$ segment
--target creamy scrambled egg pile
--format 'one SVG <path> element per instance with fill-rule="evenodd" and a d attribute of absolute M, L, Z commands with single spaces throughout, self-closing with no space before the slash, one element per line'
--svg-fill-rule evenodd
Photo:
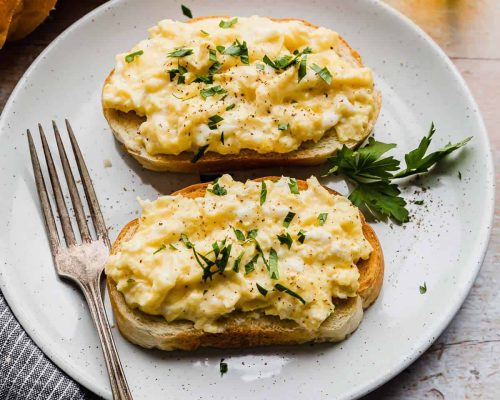
<path fill-rule="evenodd" d="M 296 181 L 289 178 L 262 182 L 248 181 L 244 183 L 234 181 L 229 175 L 225 175 L 209 187 L 204 197 L 163 196 L 154 201 L 141 201 L 143 212 L 137 230 L 131 239 L 123 243 L 120 251 L 109 258 L 106 267 L 106 274 L 115 281 L 129 306 L 136 307 L 148 314 L 163 315 L 167 321 L 182 320 L 193 321 L 196 328 L 211 332 L 220 331 L 220 317 L 237 310 L 248 312 L 255 311 L 292 320 L 309 330 L 317 330 L 321 324 L 335 310 L 331 299 L 356 296 L 359 274 L 356 264 L 358 260 L 369 258 L 372 248 L 364 237 L 358 209 L 345 197 L 332 195 L 313 177 L 307 180 L 308 189 L 297 191 Z"/>
<path fill-rule="evenodd" d="M 347 56 L 339 34 L 329 29 L 312 27 L 300 21 L 277 21 L 255 16 L 249 18 L 236 18 L 228 20 L 217 18 L 202 19 L 187 23 L 169 20 L 164 20 L 149 30 L 149 39 L 141 41 L 130 52 L 117 55 L 115 69 L 103 90 L 103 107 L 127 112 L 132 111 L 146 119 L 140 127 L 136 140 L 150 154 L 179 154 L 186 151 L 195 153 L 201 148 L 222 154 L 238 154 L 243 148 L 263 153 L 275 152 L 284 153 L 297 149 L 306 141 L 318 141 L 331 130 L 340 143 L 354 143 L 363 139 L 368 123 L 375 111 L 372 71 L 362 66 L 351 56 Z"/>

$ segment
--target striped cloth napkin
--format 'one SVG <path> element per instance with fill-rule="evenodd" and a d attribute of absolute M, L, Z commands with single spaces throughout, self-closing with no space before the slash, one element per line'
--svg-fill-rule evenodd
<path fill-rule="evenodd" d="M 95 400 L 100 399 L 83 388 L 66 375 L 49 360 L 33 342 L 22 328 L 13 315 L 0 291 L 0 400 Z"/>

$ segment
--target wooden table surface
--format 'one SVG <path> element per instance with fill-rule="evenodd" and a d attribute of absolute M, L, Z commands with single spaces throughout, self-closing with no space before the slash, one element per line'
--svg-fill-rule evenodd
<path fill-rule="evenodd" d="M 492 236 L 484 264 L 471 292 L 458 314 L 432 347 L 412 365 L 398 376 L 364 399 L 500 399 L 500 292 L 497 287 L 500 276 L 500 207 L 497 206 Z M 470 87 L 482 111 L 490 137 L 497 169 L 500 161 L 500 23 L 500 0 L 385 0 L 411 18 L 433 37 L 455 63 Z M 37 55 L 62 31 L 83 15 L 103 2 L 102 0 L 83 0 L 77 1 L 61 0 L 49 19 L 30 36 L 22 41 L 8 44 L 0 53 L 0 111 L 18 80 Z M 497 174 L 497 205 L 500 200 L 500 181 Z"/>

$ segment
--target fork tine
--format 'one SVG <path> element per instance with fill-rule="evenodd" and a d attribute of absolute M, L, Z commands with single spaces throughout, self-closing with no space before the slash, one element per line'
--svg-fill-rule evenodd
<path fill-rule="evenodd" d="M 79 193 L 75 181 L 67 156 L 66 152 L 55 121 L 52 121 L 52 123 L 56 140 L 61 161 L 66 179 L 72 202 L 75 213 L 75 215 L 80 232 L 82 241 L 87 242 L 91 242 L 92 238 L 88 227 Z"/>
<path fill-rule="evenodd" d="M 110 244 L 108 234 L 95 191 L 82 154 L 68 119 L 65 119 L 67 129 L 70 139 L 75 157 L 83 184 L 91 215 L 98 237 L 102 238 L 109 248 Z"/>
<path fill-rule="evenodd" d="M 66 205 L 56 170 L 54 165 L 53 160 L 42 126 L 38 124 L 44 153 L 48 169 L 54 195 L 62 226 L 65 239 L 67 246 L 71 246 L 76 244 L 75 236 L 71 224 Z"/>
<path fill-rule="evenodd" d="M 55 221 L 49 199 L 45 183 L 39 161 L 30 130 L 27 130 L 30 154 L 32 163 L 37 190 L 40 200 L 46 226 L 48 233 L 52 254 L 54 257 L 59 246 L 59 238 Z"/>

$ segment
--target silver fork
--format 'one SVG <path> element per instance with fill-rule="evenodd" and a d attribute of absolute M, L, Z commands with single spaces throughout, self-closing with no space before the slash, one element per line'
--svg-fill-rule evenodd
<path fill-rule="evenodd" d="M 88 171 L 81 152 L 69 122 L 65 120 L 67 129 L 76 161 L 97 237 L 93 239 L 88 226 L 81 200 L 62 140 L 55 122 L 52 122 L 58 149 L 73 207 L 82 243 L 77 243 L 53 160 L 42 126 L 38 125 L 42 144 L 58 214 L 61 222 L 65 245 L 60 242 L 54 216 L 36 150 L 30 131 L 27 131 L 30 152 L 36 184 L 44 217 L 56 271 L 59 276 L 70 280 L 76 283 L 82 291 L 87 302 L 94 322 L 97 328 L 109 376 L 113 398 L 123 400 L 132 399 L 115 345 L 104 308 L 101 292 L 101 278 L 105 262 L 109 253 L 110 245 L 106 227 Z"/>

